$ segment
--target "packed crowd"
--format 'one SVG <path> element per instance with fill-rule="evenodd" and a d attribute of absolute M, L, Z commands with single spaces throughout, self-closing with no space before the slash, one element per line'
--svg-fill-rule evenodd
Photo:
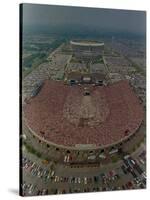
<path fill-rule="evenodd" d="M 55 143 L 60 144 L 72 146 L 76 144 L 87 144 L 106 145 L 122 140 L 123 138 L 132 134 L 138 129 L 143 119 L 143 109 L 139 102 L 139 100 L 130 86 L 127 81 L 121 81 L 112 85 L 105 87 L 96 87 L 92 93 L 105 93 L 105 101 L 107 102 L 110 112 L 109 117 L 102 123 L 98 126 L 94 126 L 89 129 L 88 125 L 81 128 L 82 127 L 75 126 L 67 121 L 64 117 L 63 111 L 63 107 L 67 97 L 70 93 L 70 89 L 74 99 L 77 98 L 75 94 L 76 94 L 78 90 L 79 95 L 83 95 L 82 86 L 79 87 L 77 86 L 72 87 L 65 85 L 61 82 L 50 81 L 46 81 L 40 92 L 37 96 L 32 99 L 30 99 L 24 110 L 26 119 L 28 126 L 38 134 L 45 139 Z"/>

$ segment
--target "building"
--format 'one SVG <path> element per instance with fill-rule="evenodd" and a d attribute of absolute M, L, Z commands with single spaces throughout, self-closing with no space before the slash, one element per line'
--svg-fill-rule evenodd
<path fill-rule="evenodd" d="M 104 43 L 95 41 L 85 41 L 74 40 L 70 41 L 70 43 L 72 48 L 73 56 L 80 60 L 88 62 L 90 62 L 94 61 L 98 59 L 103 55 L 104 49 Z"/>

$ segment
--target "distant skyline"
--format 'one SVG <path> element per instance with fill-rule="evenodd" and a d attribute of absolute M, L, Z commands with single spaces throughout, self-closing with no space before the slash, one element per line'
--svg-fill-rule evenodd
<path fill-rule="evenodd" d="M 28 27 L 32 27 L 32 29 L 40 29 L 41 26 L 47 29 L 63 27 L 68 27 L 74 31 L 79 31 L 72 27 L 80 27 L 80 31 L 84 31 L 86 29 L 90 31 L 94 30 L 98 32 L 104 31 L 109 32 L 109 31 L 118 32 L 126 32 L 134 34 L 145 35 L 146 29 L 146 12 L 144 11 L 119 10 L 114 9 L 92 8 L 77 7 L 63 6 L 45 5 L 37 4 L 23 4 L 23 24 L 24 28 Z M 72 31 L 68 29 L 67 32 Z"/>

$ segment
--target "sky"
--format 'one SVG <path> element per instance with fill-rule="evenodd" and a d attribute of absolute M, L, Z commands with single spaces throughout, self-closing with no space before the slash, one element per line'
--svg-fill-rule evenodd
<path fill-rule="evenodd" d="M 93 8 L 73 7 L 48 5 L 32 4 L 23 4 L 23 23 L 24 27 L 28 27 L 37 28 L 42 26 L 48 28 L 55 27 L 70 27 L 70 29 L 77 26 L 83 28 L 90 30 L 95 30 L 99 32 L 103 30 L 108 31 L 122 32 L 126 32 L 138 34 L 145 34 L 146 30 L 146 13 L 143 11 L 118 10 L 97 8 Z"/>

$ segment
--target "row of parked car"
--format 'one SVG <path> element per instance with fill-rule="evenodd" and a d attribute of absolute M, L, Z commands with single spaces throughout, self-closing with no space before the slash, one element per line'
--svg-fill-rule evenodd
<path fill-rule="evenodd" d="M 81 177 L 67 176 L 69 177 L 61 176 L 57 176 L 57 175 L 53 177 L 51 177 L 51 181 L 56 183 L 61 182 L 65 182 L 75 184 L 81 184 L 85 185 L 90 184 L 96 184 L 105 183 L 109 182 L 109 183 L 119 179 L 120 177 L 120 175 L 114 170 L 112 170 L 106 173 L 101 173 L 98 175 L 90 176 L 86 177 L 88 176 Z"/>
<path fill-rule="evenodd" d="M 146 173 L 141 167 L 138 163 L 139 162 L 131 157 L 132 156 L 126 155 L 123 160 L 124 161 L 124 165 L 122 165 L 122 169 L 125 174 L 129 173 L 133 176 L 133 180 L 134 186 L 135 184 L 137 188 L 145 188 L 146 184 Z"/>
<path fill-rule="evenodd" d="M 22 167 L 28 171 L 33 175 L 31 176 L 36 176 L 40 178 L 43 178 L 44 180 L 48 180 L 55 175 L 55 171 L 53 169 L 49 169 L 43 168 L 34 162 L 25 157 L 23 157 L 22 160 Z"/>
<path fill-rule="evenodd" d="M 29 183 L 26 183 L 25 180 L 21 186 L 22 188 L 22 195 L 25 196 L 32 196 L 33 194 L 36 195 L 47 195 L 48 193 L 48 189 L 42 188 L 44 189 L 38 189 L 37 185 Z"/>
<path fill-rule="evenodd" d="M 81 188 L 82 187 L 70 187 L 66 189 L 62 188 L 63 189 L 53 188 L 48 189 L 46 188 L 40 189 L 39 190 L 37 186 L 30 183 L 28 185 L 25 181 L 22 185 L 22 190 L 24 197 L 25 195 L 27 196 L 38 195 L 56 194 L 75 193 L 86 192 L 91 192 L 106 191 L 110 191 L 123 189 L 120 187 L 112 186 L 110 187 L 106 186 L 108 187 L 103 186 L 102 188 L 101 186 Z"/>

